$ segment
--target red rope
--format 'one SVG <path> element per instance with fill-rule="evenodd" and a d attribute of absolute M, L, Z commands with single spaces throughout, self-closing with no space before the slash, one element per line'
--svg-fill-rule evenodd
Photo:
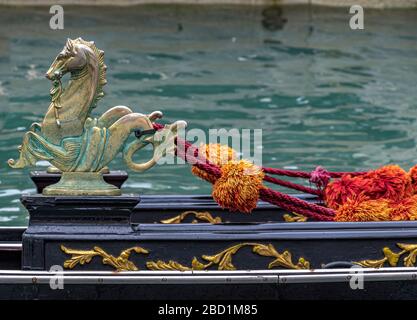
<path fill-rule="evenodd" d="M 311 172 L 292 170 L 287 170 L 274 168 L 262 167 L 262 169 L 265 173 L 274 174 L 281 176 L 285 176 L 289 177 L 298 178 L 310 179 L 311 177 Z M 364 171 L 356 171 L 348 172 L 350 171 L 344 172 L 333 172 L 329 171 L 328 173 L 329 173 L 331 178 L 339 178 L 344 175 L 346 174 L 350 174 L 352 176 L 359 176 L 368 172 Z"/>
<path fill-rule="evenodd" d="M 285 176 L 298 178 L 302 178 L 309 179 L 311 175 L 311 173 L 310 172 L 306 172 L 293 170 L 287 170 L 274 168 L 262 167 L 263 171 L 266 173 L 272 174 Z"/>
<path fill-rule="evenodd" d="M 332 221 L 335 214 L 334 210 L 309 202 L 300 199 L 268 188 L 262 188 L 260 191 L 260 197 L 262 200 L 278 206 L 283 209 L 290 212 L 296 212 L 305 216 L 321 221 Z M 177 146 L 176 151 L 176 155 L 195 166 L 213 176 L 219 178 L 221 175 L 221 169 L 217 166 L 211 163 L 205 158 L 200 155 L 197 148 L 187 141 L 177 138 L 176 142 Z M 310 194 L 321 196 L 322 194 L 321 190 L 314 189 L 265 175 L 264 180 L 270 182 Z M 293 177 L 306 178 L 311 179 L 312 173 L 297 171 L 269 168 L 263 167 L 263 170 L 267 173 L 282 175 Z M 154 128 L 158 130 L 162 129 L 164 125 L 154 123 Z M 343 175 L 339 172 L 328 173 L 333 177 Z M 361 173 L 351 173 L 356 175 Z"/>
<path fill-rule="evenodd" d="M 285 195 L 277 191 L 268 188 L 264 188 L 260 190 L 260 198 L 265 201 L 275 205 L 289 212 L 295 212 L 302 215 L 312 218 L 319 221 L 333 221 L 334 211 L 330 209 L 319 206 L 291 196 Z M 321 212 L 325 212 L 327 214 L 322 214 Z M 284 196 L 287 196 L 286 200 Z"/>
<path fill-rule="evenodd" d="M 306 193 L 307 193 L 321 197 L 322 197 L 322 192 L 319 190 L 298 184 L 288 181 L 279 179 L 266 175 L 265 174 L 264 180 L 266 181 L 292 189 Z"/>
<path fill-rule="evenodd" d="M 211 163 L 205 158 L 201 156 L 196 147 L 192 146 L 192 144 L 187 141 L 177 138 L 176 144 L 177 142 L 176 154 L 184 160 L 194 165 L 200 169 L 205 171 L 210 174 L 218 178 L 221 176 L 221 171 L 219 167 Z"/>
<path fill-rule="evenodd" d="M 262 167 L 263 171 L 266 173 L 285 176 L 299 178 L 311 179 L 311 172 L 307 172 L 294 170 L 288 170 L 273 168 L 266 167 Z M 362 175 L 368 173 L 365 171 L 360 171 L 358 172 L 327 172 L 329 173 L 331 178 L 339 178 L 344 175 L 348 174 L 353 176 Z"/>
<path fill-rule="evenodd" d="M 308 210 L 319 215 L 323 216 L 327 216 L 331 217 L 335 215 L 335 211 L 329 208 L 324 207 L 317 204 L 311 203 L 289 195 L 280 192 L 269 188 L 264 188 L 260 190 L 261 199 L 268 202 L 275 203 L 289 203 L 295 207 Z M 296 212 L 299 210 L 291 210 Z"/>

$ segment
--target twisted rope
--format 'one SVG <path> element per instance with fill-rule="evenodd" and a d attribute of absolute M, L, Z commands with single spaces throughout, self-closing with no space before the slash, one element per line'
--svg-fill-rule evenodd
<path fill-rule="evenodd" d="M 266 173 L 291 177 L 308 179 L 317 185 L 319 189 L 315 189 L 266 175 L 263 180 L 269 182 L 306 193 L 322 197 L 322 190 L 332 178 L 338 178 L 345 174 L 349 174 L 355 176 L 364 174 L 367 172 L 330 172 L 320 167 L 316 168 L 313 172 L 309 172 L 262 167 L 263 171 Z M 320 221 L 332 221 L 335 214 L 335 210 L 305 201 L 278 191 L 268 188 L 260 188 L 260 197 L 262 200 L 278 206 L 284 210 L 297 213 Z M 190 142 L 177 138 L 176 141 L 176 155 L 185 161 L 195 166 L 216 178 L 221 178 L 221 169 L 209 161 L 199 153 L 198 148 L 193 146 Z M 154 122 L 154 130 L 161 130 L 164 126 Z"/>
<path fill-rule="evenodd" d="M 262 167 L 263 171 L 266 173 L 284 176 L 299 178 L 310 179 L 312 175 L 312 172 L 299 171 L 295 170 L 289 170 L 273 168 L 266 167 Z M 354 176 L 362 175 L 368 173 L 365 171 L 359 171 L 357 172 L 328 172 L 331 178 L 340 178 L 341 176 L 349 174 L 349 175 Z"/>
<path fill-rule="evenodd" d="M 298 184 L 288 181 L 279 179 L 266 175 L 265 174 L 264 180 L 284 187 L 296 190 L 302 192 L 314 195 L 315 195 L 321 198 L 322 194 L 321 190 L 319 190 Z"/>
<path fill-rule="evenodd" d="M 260 190 L 260 198 L 264 201 L 268 202 L 277 206 L 289 212 L 295 212 L 304 216 L 320 221 L 334 221 L 332 216 L 336 213 L 331 209 L 325 208 L 288 195 L 282 193 L 268 188 L 264 188 Z"/>

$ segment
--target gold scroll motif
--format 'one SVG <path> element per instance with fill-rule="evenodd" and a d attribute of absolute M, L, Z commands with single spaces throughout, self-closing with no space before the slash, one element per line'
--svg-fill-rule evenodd
<path fill-rule="evenodd" d="M 129 248 L 121 252 L 119 256 L 115 257 L 111 255 L 106 252 L 101 248 L 97 246 L 94 247 L 93 250 L 77 250 L 71 249 L 61 245 L 61 250 L 67 254 L 72 255 L 72 257 L 64 262 L 64 268 L 72 269 L 79 264 L 82 265 L 90 263 L 93 257 L 98 256 L 102 257 L 103 264 L 112 266 L 118 271 L 137 271 L 138 269 L 136 265 L 128 259 L 133 251 L 139 254 L 147 254 L 150 252 L 143 248 L 139 247 L 135 247 Z"/>
<path fill-rule="evenodd" d="M 215 224 L 222 223 L 222 219 L 219 217 L 214 217 L 207 211 L 201 211 L 203 212 L 195 211 L 186 211 L 181 213 L 181 214 L 168 219 L 161 220 L 160 222 L 164 224 L 177 224 L 182 223 L 185 218 L 190 215 L 192 215 L 196 218 L 191 222 L 193 223 L 197 223 L 200 221 L 207 222 L 213 224 Z"/>
<path fill-rule="evenodd" d="M 310 269 L 310 263 L 301 256 L 296 264 L 293 262 L 291 253 L 287 251 L 280 253 L 276 250 L 272 244 L 248 243 L 241 243 L 228 248 L 214 255 L 201 255 L 202 262 L 196 257 L 193 258 L 189 267 L 173 260 L 166 262 L 161 260 L 153 261 L 146 261 L 146 267 L 150 270 L 173 270 L 178 271 L 201 270 L 206 270 L 213 266 L 217 266 L 217 270 L 237 270 L 232 261 L 233 255 L 237 253 L 242 247 L 252 247 L 252 252 L 258 255 L 275 258 L 269 263 L 268 268 L 280 267 L 288 269 Z M 101 248 L 96 246 L 91 250 L 83 250 L 71 249 L 61 245 L 61 251 L 73 256 L 64 262 L 64 267 L 68 269 L 72 269 L 76 266 L 90 263 L 95 256 L 101 256 L 103 264 L 110 265 L 117 271 L 137 271 L 138 267 L 129 259 L 132 252 L 140 254 L 148 254 L 149 251 L 140 247 L 134 247 L 123 250 L 117 258 L 109 254 Z M 352 262 L 366 268 L 379 268 L 383 267 L 387 264 L 392 267 L 399 267 L 401 257 L 403 266 L 408 267 L 414 267 L 417 259 L 417 244 L 396 243 L 397 247 L 402 250 L 398 252 L 394 252 L 388 247 L 384 247 L 382 250 L 384 258 L 374 260 L 370 259 Z"/>
<path fill-rule="evenodd" d="M 242 243 L 228 248 L 214 255 L 202 255 L 201 258 L 205 262 L 201 262 L 195 257 L 193 257 L 190 268 L 172 260 L 165 262 L 160 260 L 156 261 L 148 261 L 146 264 L 147 268 L 151 270 L 179 270 L 183 271 L 188 270 L 205 270 L 212 266 L 217 266 L 217 270 L 236 270 L 236 267 L 233 265 L 232 260 L 233 255 L 237 253 L 240 249 L 247 246 L 252 247 L 252 252 L 262 256 L 272 257 L 275 258 L 268 266 L 269 269 L 276 267 L 281 267 L 289 269 L 310 269 L 310 263 L 301 256 L 296 264 L 293 263 L 291 253 L 287 251 L 280 253 L 276 250 L 272 244 L 264 245 L 266 244 L 252 243 Z"/>
<path fill-rule="evenodd" d="M 307 221 L 308 218 L 307 217 L 297 213 L 293 212 L 292 214 L 284 214 L 283 217 L 286 222 L 303 222 Z"/>
<path fill-rule="evenodd" d="M 205 262 L 201 262 L 195 257 L 192 259 L 191 266 L 185 266 L 173 260 L 166 262 L 160 260 L 156 261 L 146 261 L 146 267 L 150 270 L 174 270 L 178 271 L 197 270 L 204 270 L 216 265 L 218 270 L 237 270 L 232 262 L 232 258 L 242 247 L 252 247 L 252 252 L 258 255 L 275 258 L 269 263 L 268 268 L 280 267 L 290 269 L 310 269 L 310 263 L 301 256 L 296 264 L 293 262 L 291 253 L 287 251 L 280 253 L 276 250 L 272 244 L 248 243 L 243 243 L 232 246 L 214 255 L 202 255 L 201 258 Z M 146 254 L 150 251 L 140 247 L 135 247 L 127 249 L 121 252 L 119 256 L 115 257 L 107 253 L 101 248 L 96 246 L 91 250 L 79 250 L 71 249 L 61 245 L 61 250 L 67 254 L 73 255 L 72 257 L 64 262 L 64 268 L 72 269 L 78 265 L 82 265 L 90 263 L 93 257 L 98 256 L 102 257 L 103 264 L 110 265 L 117 271 L 137 271 L 138 267 L 133 262 L 129 260 L 130 254 L 133 252 Z"/>
<path fill-rule="evenodd" d="M 394 252 L 388 247 L 383 247 L 382 251 L 384 255 L 384 258 L 377 260 L 365 260 L 359 261 L 354 263 L 363 267 L 374 268 L 381 268 L 387 263 L 392 267 L 397 267 L 399 263 L 400 257 L 404 256 L 403 262 L 403 266 L 408 267 L 414 267 L 415 265 L 417 254 L 417 244 L 413 244 L 397 243 L 396 246 L 403 250 L 398 252 Z"/>
<path fill-rule="evenodd" d="M 180 214 L 168 219 L 161 220 L 160 223 L 167 224 L 178 224 L 183 222 L 188 216 L 192 215 L 196 218 L 191 221 L 191 223 L 207 222 L 213 224 L 223 223 L 221 217 L 214 217 L 207 211 L 185 211 Z M 308 220 L 307 217 L 297 213 L 290 214 L 284 214 L 283 217 L 286 222 L 304 222 Z"/>

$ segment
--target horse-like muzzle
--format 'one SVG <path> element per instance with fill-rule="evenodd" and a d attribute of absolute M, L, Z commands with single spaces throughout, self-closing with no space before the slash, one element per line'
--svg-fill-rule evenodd
<path fill-rule="evenodd" d="M 58 70 L 51 73 L 46 73 L 45 76 L 48 80 L 54 81 L 55 80 L 59 80 L 63 77 L 64 73 L 63 74 L 62 70 Z"/>
<path fill-rule="evenodd" d="M 63 61 L 55 61 L 48 70 L 45 74 L 45 77 L 50 80 L 52 81 L 56 80 L 60 80 L 64 75 L 67 72 L 66 67 L 66 63 Z"/>

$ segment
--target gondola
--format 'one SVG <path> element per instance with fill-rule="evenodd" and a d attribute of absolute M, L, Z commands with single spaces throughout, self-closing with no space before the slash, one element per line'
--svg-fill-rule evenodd
<path fill-rule="evenodd" d="M 219 207 L 210 196 L 145 196 L 130 198 L 125 208 L 131 206 L 129 210 L 114 210 L 101 201 L 98 214 L 94 198 L 76 205 L 66 197 L 54 197 L 54 212 L 37 212 L 36 200 L 30 199 L 42 195 L 22 195 L 30 214 L 29 228 L 0 228 L 0 298 L 5 299 L 253 299 L 275 299 L 279 300 L 302 299 L 408 299 L 416 297 L 416 282 L 417 272 L 414 267 L 405 267 L 402 261 L 414 252 L 404 252 L 392 267 L 389 260 L 380 268 L 359 268 L 357 262 L 384 259 L 383 248 L 388 247 L 394 252 L 401 252 L 397 244 L 405 243 L 415 246 L 417 222 L 377 222 L 373 223 L 325 222 L 287 222 L 278 218 L 283 216 L 282 210 L 261 201 L 251 215 L 233 214 Z M 207 255 L 213 256 L 233 247 L 229 262 L 225 259 L 201 270 L 191 270 L 193 260 L 208 265 Z M 148 253 L 131 253 L 124 264 L 104 260 L 102 254 L 117 258 L 122 251 L 138 245 Z M 36 172 L 31 176 L 40 190 L 56 179 L 56 174 Z M 108 180 L 115 184 L 126 178 L 125 172 L 108 173 Z M 313 196 L 298 195 L 302 200 L 317 201 Z M 76 257 L 86 257 L 86 261 L 71 265 Z M 228 269 L 223 262 L 231 263 L 235 270 Z M 83 216 L 77 215 L 77 210 L 83 210 Z M 216 223 L 207 222 L 209 215 Z M 53 267 L 67 265 L 62 270 Z M 62 276 L 63 288 L 58 287 Z M 103 211 L 107 216 L 103 222 Z"/>
<path fill-rule="evenodd" d="M 178 131 L 186 125 L 182 120 L 165 125 L 155 122 L 163 116 L 158 110 L 146 116 L 123 106 L 113 107 L 98 118 L 90 118 L 91 110 L 103 95 L 102 88 L 106 82 L 105 75 L 104 53 L 91 42 L 79 38 L 68 41 L 45 75 L 52 81 L 51 103 L 42 123 L 34 123 L 24 136 L 17 160 L 9 160 L 10 167 L 17 169 L 35 165 L 37 160 L 48 160 L 52 166 L 45 172 L 34 171 L 30 174 L 38 192 L 21 196 L 21 201 L 29 214 L 28 228 L 0 228 L 0 299 L 267 299 L 271 300 L 310 299 L 416 299 L 417 221 L 399 221 L 416 219 L 413 176 L 396 167 L 387 167 L 375 172 L 330 173 L 319 166 L 313 173 L 293 172 L 256 166 L 245 161 L 235 161 L 233 151 L 224 146 L 207 146 L 225 154 L 231 159 L 222 167 L 215 158 L 200 159 L 198 150 L 186 141 L 181 148 Z M 214 184 L 211 196 L 123 194 L 122 184 L 128 177 L 125 171 L 109 171 L 107 166 L 120 151 L 129 169 L 140 172 L 153 168 L 162 155 L 156 151 L 163 142 L 156 137 L 161 132 L 166 134 L 165 139 L 175 145 L 175 155 L 186 160 L 195 159 L 192 173 Z M 327 197 L 342 209 L 334 209 L 323 202 L 323 187 L 332 178 L 370 184 L 379 173 L 384 187 L 364 195 L 356 203 L 339 204 L 342 184 L 332 190 L 333 197 Z M 316 189 L 283 181 L 269 175 L 281 173 L 309 179 L 317 185 Z M 135 163 L 132 156 L 150 143 L 154 148 L 152 159 L 144 163 Z M 311 194 L 284 194 L 264 186 L 264 180 Z M 64 91 L 61 81 L 62 75 L 71 72 L 71 81 Z M 387 196 L 404 197 L 393 204 L 387 200 Z M 127 141 L 132 132 L 137 140 Z M 247 175 L 239 174 L 244 170 L 253 170 Z M 379 199 L 368 199 L 377 193 Z"/>

